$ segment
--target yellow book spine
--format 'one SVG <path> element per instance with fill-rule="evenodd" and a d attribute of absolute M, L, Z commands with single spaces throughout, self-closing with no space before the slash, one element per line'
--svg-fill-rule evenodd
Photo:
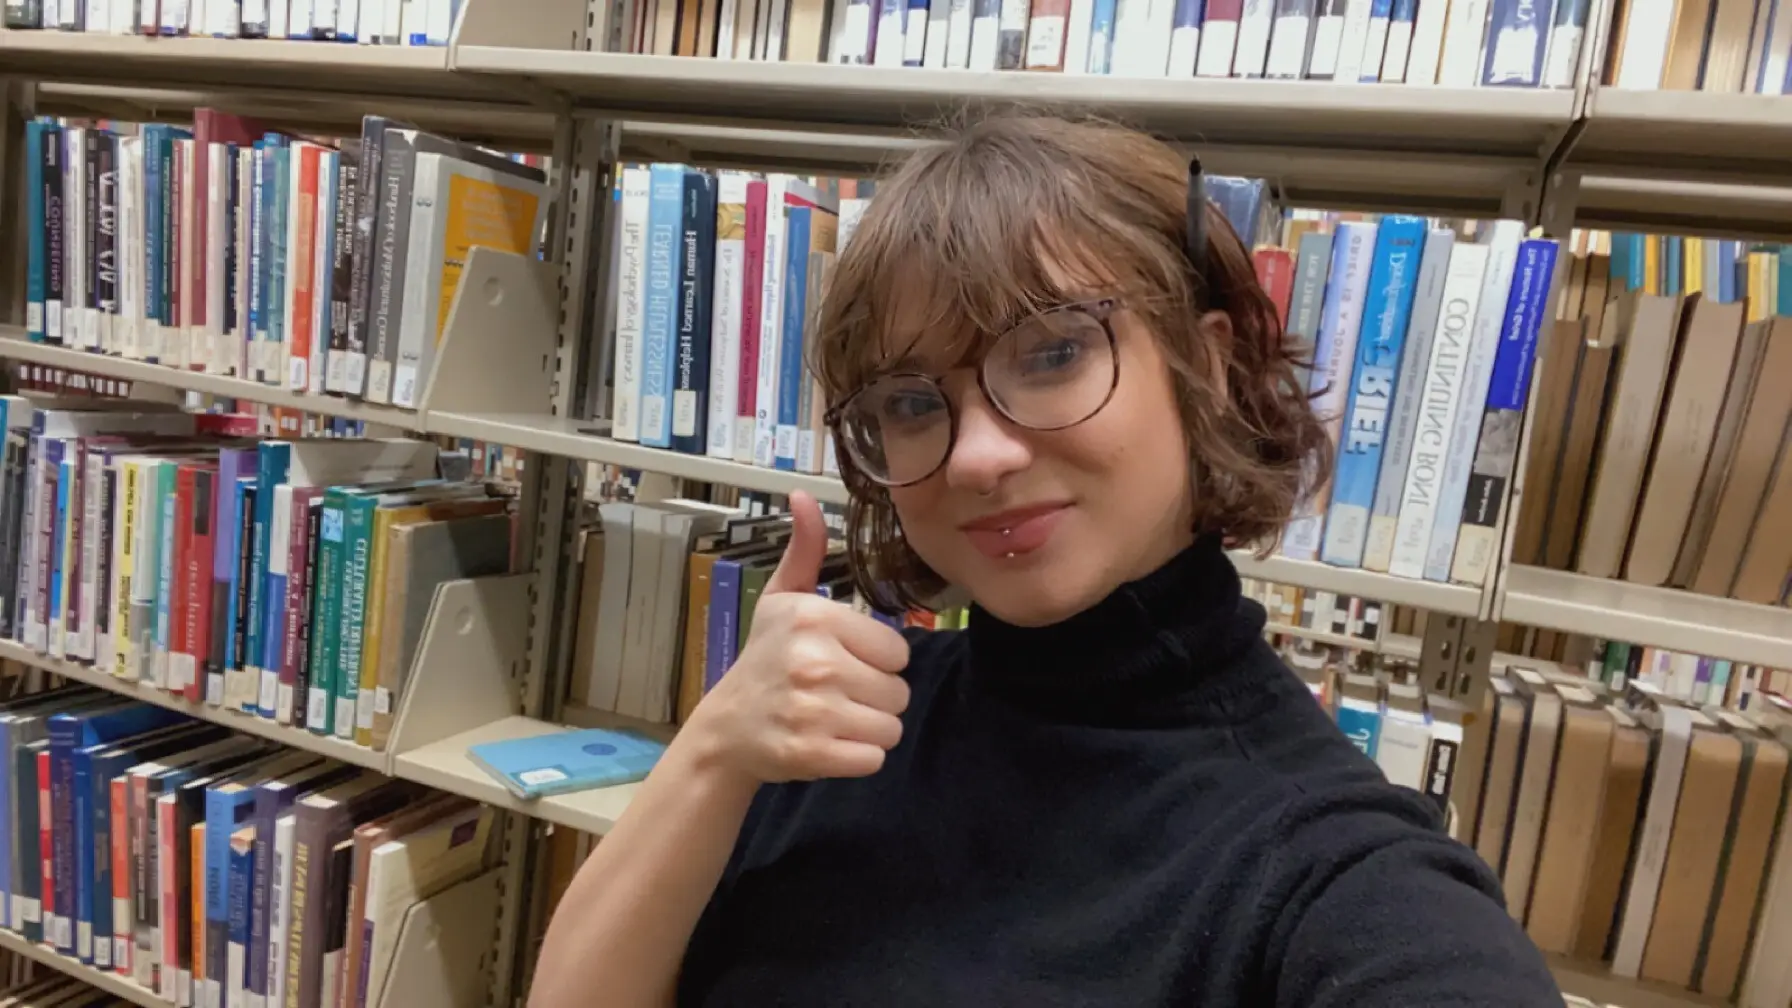
<path fill-rule="evenodd" d="M 1651 235 L 1646 237 L 1644 248 L 1644 293 L 1658 295 L 1663 293 L 1660 278 L 1661 244 L 1660 236 Z"/>
<path fill-rule="evenodd" d="M 1687 238 L 1684 243 L 1685 294 L 1703 293 L 1705 289 L 1704 264 L 1704 241 L 1699 238 Z"/>
<path fill-rule="evenodd" d="M 374 515 L 366 582 L 367 588 L 366 612 L 358 684 L 358 696 L 371 698 L 378 685 L 378 675 L 385 593 L 383 576 L 388 543 L 393 525 L 404 519 L 417 520 L 427 514 L 427 508 L 419 506 L 377 509 Z M 360 745 L 371 746 L 373 741 L 372 718 L 374 711 L 371 700 L 358 706 L 354 740 Z"/>

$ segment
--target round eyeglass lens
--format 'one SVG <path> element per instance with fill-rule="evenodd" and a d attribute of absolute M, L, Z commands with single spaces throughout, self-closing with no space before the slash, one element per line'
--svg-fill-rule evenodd
<path fill-rule="evenodd" d="M 1087 420 L 1105 405 L 1115 385 L 1116 362 L 1113 343 L 1106 325 L 1087 311 L 1071 308 L 1048 312 L 1032 317 L 1001 336 L 982 363 L 983 385 L 996 407 L 1018 425 L 1037 430 L 1054 430 L 1073 426 Z"/>
<path fill-rule="evenodd" d="M 925 376 L 901 374 L 882 377 L 865 386 L 848 402 L 840 415 L 838 429 L 845 448 L 858 468 L 875 481 L 890 485 L 901 485 L 925 479 L 941 464 L 950 448 L 953 426 L 945 394 L 934 380 Z"/>

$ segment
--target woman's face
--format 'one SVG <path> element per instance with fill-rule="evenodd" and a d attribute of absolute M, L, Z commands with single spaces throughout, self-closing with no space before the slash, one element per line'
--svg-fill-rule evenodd
<path fill-rule="evenodd" d="M 984 397 L 972 366 L 945 372 L 941 381 L 957 417 L 956 437 L 944 464 L 923 482 L 889 491 L 908 543 L 931 568 L 1001 620 L 1034 627 L 1058 622 L 1095 604 L 1120 585 L 1150 573 L 1193 541 L 1190 461 L 1169 369 L 1147 325 L 1122 307 L 1111 315 L 1118 372 L 1111 399 L 1087 421 L 1061 430 L 1035 431 L 1011 422 Z"/>

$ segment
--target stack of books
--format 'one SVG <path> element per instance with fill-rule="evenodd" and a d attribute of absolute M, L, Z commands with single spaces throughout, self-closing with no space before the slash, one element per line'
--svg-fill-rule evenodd
<path fill-rule="evenodd" d="M 116 972 L 177 1006 L 266 1003 L 351 1008 L 379 1002 L 410 913 L 430 898 L 484 874 L 496 863 L 493 809 L 233 732 L 228 728 L 86 687 L 73 686 L 0 704 L 0 877 L 4 927 L 96 969 Z"/>
<path fill-rule="evenodd" d="M 298 40 L 393 46 L 447 46 L 459 5 L 458 0 L 426 0 L 406 3 L 399 0 L 354 0 L 345 3 L 278 0 L 253 7 L 221 0 L 194 0 L 190 3 L 141 3 L 136 0 L 6 0 L 5 27 L 9 29 L 49 29 L 97 34 Z"/>
<path fill-rule="evenodd" d="M 540 166 L 369 116 L 358 140 L 323 141 L 287 136 L 245 117 L 199 108 L 192 129 L 159 124 L 98 126 L 44 119 L 28 123 L 25 144 L 28 228 L 26 329 L 31 340 L 213 374 L 230 375 L 298 392 L 339 395 L 406 408 L 419 405 L 470 246 L 531 255 L 539 249 L 545 221 L 545 176 Z"/>
<path fill-rule="evenodd" d="M 1785 282 L 1792 260 L 1780 247 L 1688 238 L 1577 233 L 1561 309 L 1538 351 L 1541 371 L 1522 513 L 1515 531 L 1513 562 L 1772 605 L 1785 601 L 1792 569 L 1792 447 L 1785 434 L 1792 411 L 1792 282 Z"/>
<path fill-rule="evenodd" d="M 1159 78 L 1257 78 L 1424 85 L 1571 88 L 1590 6 L 1586 0 L 1564 0 L 1553 9 L 1444 0 L 1293 0 L 1225 0 L 1149 4 L 1142 0 L 1035 0 L 1032 4 L 973 0 L 654 0 L 638 5 L 624 37 L 631 52 L 753 60 L 981 70 L 1016 70 Z"/>
<path fill-rule="evenodd" d="M 447 459 L 433 443 L 396 439 L 267 439 L 208 431 L 211 415 L 53 404 L 0 398 L 5 442 L 0 481 L 0 633 L 30 649 L 201 702 L 383 749 L 436 588 L 445 581 L 510 571 L 513 524 L 509 500 L 438 465 Z"/>

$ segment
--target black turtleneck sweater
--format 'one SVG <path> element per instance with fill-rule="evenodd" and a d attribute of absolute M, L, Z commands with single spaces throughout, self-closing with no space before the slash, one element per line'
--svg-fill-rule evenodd
<path fill-rule="evenodd" d="M 874 777 L 763 787 L 685 958 L 678 1003 L 693 1006 L 901 1006 L 911 1008 L 1238 1006 L 1561 1006 L 1546 965 L 1504 909 L 1497 880 L 1475 854 L 1441 832 L 1433 805 L 1391 784 L 1349 743 L 1262 638 L 1263 610 L 1241 596 L 1238 578 L 1217 542 L 1207 539 L 1078 616 L 1048 628 L 1018 629 L 978 609 L 965 632 L 910 632 L 912 705 L 904 717 L 905 736 Z"/>

